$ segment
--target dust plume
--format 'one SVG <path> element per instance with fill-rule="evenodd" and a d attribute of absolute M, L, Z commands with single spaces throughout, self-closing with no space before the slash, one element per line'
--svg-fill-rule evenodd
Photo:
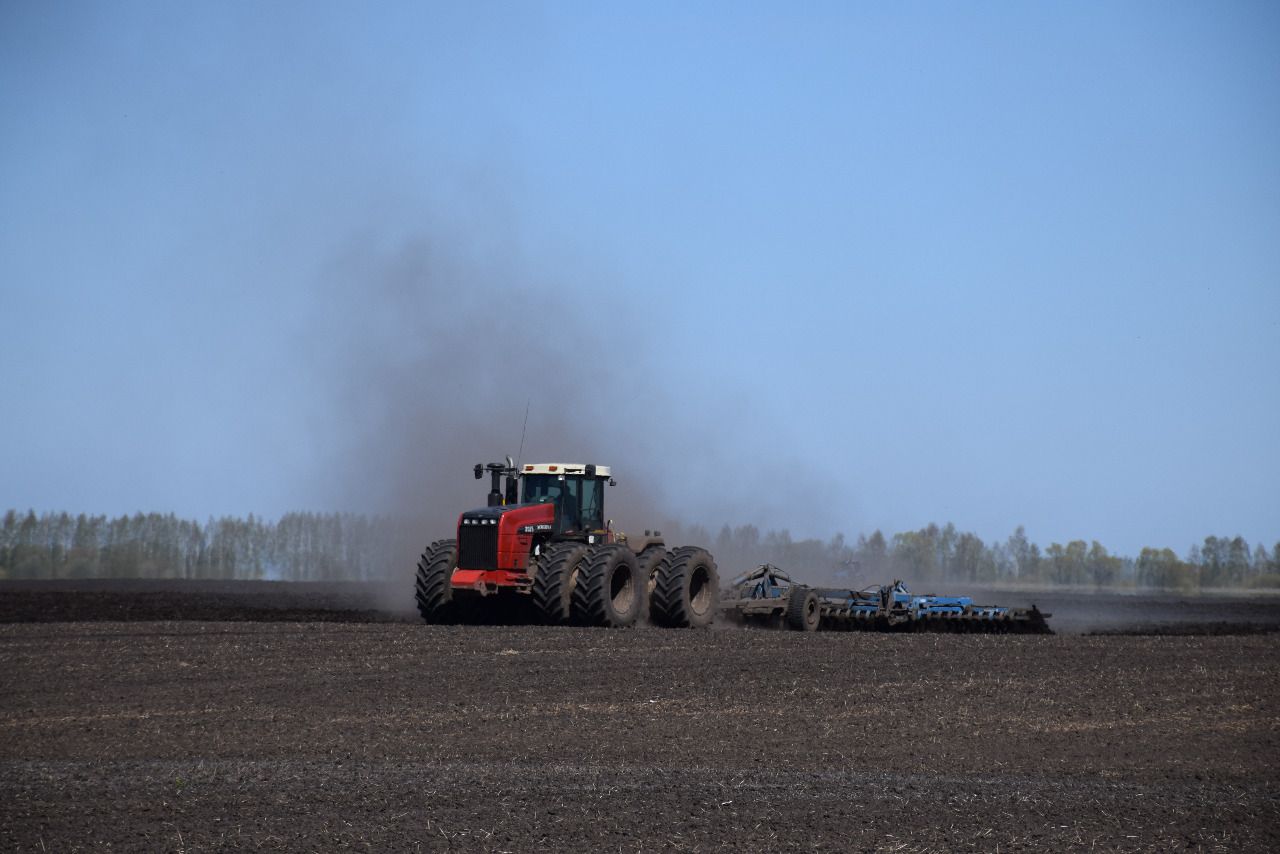
<path fill-rule="evenodd" d="M 664 336 L 663 317 L 679 312 L 677 305 L 641 305 L 635 289 L 544 268 L 474 224 L 456 228 L 436 224 L 418 234 L 394 241 L 367 236 L 354 239 L 330 263 L 317 286 L 308 340 L 319 405 L 312 418 L 320 463 L 313 489 L 331 509 L 386 515 L 402 521 L 396 549 L 407 583 L 422 547 L 433 539 L 452 535 L 459 511 L 483 504 L 488 482 L 473 480 L 472 465 L 518 455 L 528 406 L 522 461 L 592 462 L 611 466 L 619 485 L 606 491 L 606 512 L 616 530 L 683 529 L 747 522 L 780 529 L 799 513 L 815 519 L 825 508 L 847 506 L 826 494 L 831 479 L 788 457 L 771 415 L 735 377 L 701 376 L 695 342 L 678 341 L 692 356 L 664 372 L 657 348 L 676 345 Z M 691 375 L 712 384 L 720 398 L 687 391 Z"/>
<path fill-rule="evenodd" d="M 407 577 L 418 552 L 429 540 L 450 535 L 459 511 L 483 504 L 488 481 L 473 480 L 471 465 L 518 454 L 527 406 L 528 421 L 523 460 L 594 462 L 613 466 L 620 484 L 607 494 L 606 510 L 623 531 L 656 524 L 656 501 L 644 476 L 651 419 L 644 416 L 662 403 L 655 388 L 645 382 L 643 343 L 620 333 L 625 307 L 595 292 L 588 299 L 579 285 L 512 269 L 510 264 L 468 259 L 452 239 L 417 237 L 387 248 L 370 241 L 351 245 L 321 282 L 318 316 L 310 334 L 322 405 L 315 417 L 326 459 L 315 487 L 338 509 L 386 514 L 404 521 L 403 564 Z"/>

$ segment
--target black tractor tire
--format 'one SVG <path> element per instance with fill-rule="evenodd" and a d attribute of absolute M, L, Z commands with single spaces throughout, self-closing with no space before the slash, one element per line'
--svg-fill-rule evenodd
<path fill-rule="evenodd" d="M 668 555 L 664 546 L 652 545 L 647 547 L 637 555 L 638 576 L 644 598 L 639 612 L 643 615 L 649 613 L 649 605 L 656 582 L 656 571 L 661 562 Z"/>
<path fill-rule="evenodd" d="M 538 619 L 548 624 L 558 625 L 568 623 L 572 615 L 572 594 L 585 557 L 589 554 L 589 547 L 581 543 L 569 542 L 544 546 L 535 563 L 530 594 Z"/>
<path fill-rule="evenodd" d="M 790 590 L 785 617 L 786 622 L 791 629 L 809 632 L 817 631 L 820 627 L 821 617 L 821 611 L 819 599 L 817 593 L 809 588 L 797 585 Z"/>
<path fill-rule="evenodd" d="M 656 569 L 654 589 L 650 602 L 650 618 L 656 625 L 674 628 L 699 628 L 711 625 L 720 606 L 719 601 L 720 593 L 717 565 L 708 551 L 695 547 L 682 547 L 669 552 Z"/>
<path fill-rule="evenodd" d="M 626 545 L 609 544 L 593 547 L 579 568 L 577 580 L 572 593 L 572 620 L 579 625 L 619 628 L 633 625 L 639 616 L 643 595 L 643 589 L 634 554 Z"/>
<path fill-rule="evenodd" d="M 457 541 L 453 539 L 442 539 L 432 543 L 426 548 L 418 563 L 415 585 L 415 598 L 418 610 L 425 623 L 441 623 L 452 622 L 456 617 L 452 596 L 451 577 L 457 565 Z"/>

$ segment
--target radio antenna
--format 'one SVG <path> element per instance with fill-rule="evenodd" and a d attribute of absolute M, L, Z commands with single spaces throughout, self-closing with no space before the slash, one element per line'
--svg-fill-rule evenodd
<path fill-rule="evenodd" d="M 531 402 L 531 396 L 527 401 L 526 410 L 519 449 L 517 456 L 517 471 L 520 471 L 520 464 L 522 460 L 523 447 L 527 430 L 527 425 L 529 410 Z"/>

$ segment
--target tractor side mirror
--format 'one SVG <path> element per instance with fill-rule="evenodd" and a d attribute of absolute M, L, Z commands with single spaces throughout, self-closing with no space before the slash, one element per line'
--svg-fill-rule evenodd
<path fill-rule="evenodd" d="M 482 464 L 476 464 L 474 467 L 474 475 L 475 479 L 481 479 L 483 475 L 484 468 Z"/>
<path fill-rule="evenodd" d="M 616 484 L 616 480 L 611 477 L 608 482 L 608 485 L 612 487 L 617 485 Z"/>

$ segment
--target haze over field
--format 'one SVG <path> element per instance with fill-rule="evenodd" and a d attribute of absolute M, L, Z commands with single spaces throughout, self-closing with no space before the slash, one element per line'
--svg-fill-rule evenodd
<path fill-rule="evenodd" d="M 1183 549 L 1212 532 L 1271 544 L 1280 530 L 1280 10 L 1273 4 L 863 5 L 642 5 L 621 9 L 569 3 L 352 6 L 278 3 L 56 5 L 13 1 L 0 7 L 0 355 L 6 381 L 0 429 L 0 508 L 277 516 L 295 509 L 420 515 L 424 536 L 444 534 L 457 509 L 483 499 L 469 466 L 517 452 L 528 403 L 525 459 L 594 461 L 615 466 L 611 514 L 632 529 L 666 518 L 790 529 L 798 537 L 908 530 L 943 520 L 998 540 L 1022 523 L 1036 541 L 1096 540 L 1130 555 L 1149 544 Z"/>

